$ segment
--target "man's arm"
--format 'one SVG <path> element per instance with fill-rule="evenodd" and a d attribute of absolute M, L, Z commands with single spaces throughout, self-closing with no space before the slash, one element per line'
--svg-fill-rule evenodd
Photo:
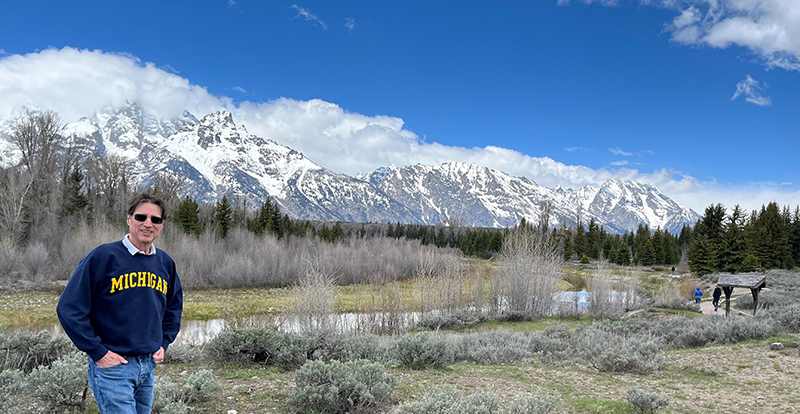
<path fill-rule="evenodd" d="M 92 268 L 93 254 L 91 253 L 82 260 L 61 295 L 57 307 L 57 315 L 65 332 L 79 350 L 86 352 L 94 361 L 100 361 L 109 351 L 101 342 L 100 338 L 95 333 L 90 322 L 90 313 L 92 309 L 92 299 L 94 291 L 93 281 L 95 272 Z"/>
<path fill-rule="evenodd" d="M 163 336 L 161 349 L 158 351 L 165 351 L 168 347 L 175 339 L 180 329 L 183 303 L 183 295 L 182 288 L 173 263 L 173 267 L 172 271 L 174 275 L 172 286 L 169 287 L 167 293 L 167 302 L 162 323 L 162 328 Z"/>

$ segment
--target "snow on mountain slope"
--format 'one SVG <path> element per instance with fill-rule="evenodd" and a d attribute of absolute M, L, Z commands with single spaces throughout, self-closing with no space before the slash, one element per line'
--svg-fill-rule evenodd
<path fill-rule="evenodd" d="M 65 127 L 63 133 L 67 141 L 88 153 L 119 156 L 130 160 L 132 185 L 151 185 L 160 174 L 180 178 L 183 182 L 182 193 L 202 202 L 213 202 L 226 195 L 253 208 L 261 205 L 269 196 L 292 218 L 362 222 L 368 221 L 434 224 L 455 221 L 481 227 L 506 227 L 516 225 L 522 218 L 538 224 L 541 207 L 546 201 L 551 206 L 548 225 L 586 223 L 593 219 L 613 233 L 634 230 L 641 224 L 676 232 L 685 224 L 694 224 L 699 217 L 696 213 L 677 204 L 652 185 L 630 181 L 609 180 L 599 188 L 587 186 L 579 189 L 545 188 L 526 178 L 514 177 L 500 171 L 468 163 L 446 163 L 439 166 L 419 165 L 402 167 L 388 166 L 361 177 L 352 177 L 325 169 L 306 158 L 303 154 L 270 139 L 249 134 L 244 126 L 236 125 L 230 112 L 219 111 L 198 119 L 188 112 L 175 119 L 159 119 L 133 102 L 119 107 L 106 107 Z M 19 162 L 20 155 L 12 140 L 13 125 L 22 112 L 7 115 L 0 120 L 0 166 L 7 167 Z"/>

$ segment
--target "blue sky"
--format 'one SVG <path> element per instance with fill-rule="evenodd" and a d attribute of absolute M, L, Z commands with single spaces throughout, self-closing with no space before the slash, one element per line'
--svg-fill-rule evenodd
<path fill-rule="evenodd" d="M 156 2 L 30 1 L 3 4 L 0 16 L 0 114 L 27 103 L 58 111 L 66 122 L 111 104 L 140 99 L 148 109 L 167 116 L 189 108 L 197 117 L 213 110 L 227 109 L 252 132 L 299 150 L 320 165 L 352 175 L 390 164 L 473 162 L 529 178 L 545 186 L 597 185 L 612 177 L 649 181 L 679 202 L 700 212 L 711 203 L 757 208 L 773 200 L 793 207 L 800 204 L 800 8 L 798 0 L 493 1 L 211 1 Z"/>

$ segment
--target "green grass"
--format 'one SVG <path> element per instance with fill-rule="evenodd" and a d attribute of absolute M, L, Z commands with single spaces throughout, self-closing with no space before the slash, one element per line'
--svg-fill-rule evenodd
<path fill-rule="evenodd" d="M 541 318 L 534 321 L 505 322 L 499 321 L 489 321 L 483 322 L 470 329 L 465 329 L 460 332 L 481 332 L 502 329 L 518 332 L 525 332 L 529 331 L 536 332 L 543 332 L 546 328 L 554 326 L 565 325 L 572 329 L 582 324 L 589 324 L 593 321 L 590 317 L 573 318 L 547 317 L 549 318 Z"/>
<path fill-rule="evenodd" d="M 571 401 L 573 406 L 581 413 L 600 414 L 628 414 L 634 412 L 631 406 L 627 401 L 611 400 L 594 397 L 581 397 Z"/>

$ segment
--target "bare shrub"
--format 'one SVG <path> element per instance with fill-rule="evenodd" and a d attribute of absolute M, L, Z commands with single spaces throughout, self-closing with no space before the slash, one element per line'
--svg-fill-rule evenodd
<path fill-rule="evenodd" d="M 12 243 L 5 239 L 0 238 L 0 284 L 10 284 L 18 280 L 18 276 L 16 276 L 19 272 L 18 268 L 19 264 L 18 255 Z"/>
<path fill-rule="evenodd" d="M 687 300 L 679 284 L 673 282 L 669 282 L 662 285 L 658 291 L 654 295 L 654 306 L 664 308 L 675 309 L 679 309 L 699 311 L 700 307 L 696 304 Z"/>
<path fill-rule="evenodd" d="M 50 257 L 50 254 L 42 242 L 36 242 L 31 244 L 26 248 L 24 257 L 26 268 L 28 272 L 28 280 L 36 282 L 40 282 L 42 278 L 46 275 Z"/>
<path fill-rule="evenodd" d="M 590 295 L 589 299 L 590 305 L 589 312 L 595 316 L 619 316 L 624 311 L 616 297 L 617 295 L 613 288 L 615 281 L 608 266 L 605 262 L 600 261 L 597 268 L 587 280 L 587 290 Z"/>
<path fill-rule="evenodd" d="M 322 269 L 323 265 L 318 257 L 307 257 L 306 262 L 306 268 L 303 276 L 293 289 L 294 300 L 291 307 L 292 313 L 298 316 L 302 332 L 333 332 L 336 328 L 336 319 L 332 317 L 337 296 L 336 289 L 336 279 L 335 275 L 327 273 Z"/>
<path fill-rule="evenodd" d="M 121 226 L 115 226 L 101 218 L 93 225 L 82 224 L 78 226 L 64 237 L 61 248 L 56 270 L 54 271 L 55 275 L 58 279 L 68 279 L 78 266 L 81 260 L 95 248 L 101 244 L 117 241 L 121 240 L 125 233 Z"/>
<path fill-rule="evenodd" d="M 545 234 L 535 229 L 525 226 L 521 226 L 507 233 L 503 248 L 502 262 L 505 266 L 500 277 L 493 280 L 492 292 L 498 310 L 521 314 L 531 317 L 550 315 L 555 311 L 557 284 L 560 279 L 559 267 L 561 260 L 555 249 L 549 244 Z"/>

